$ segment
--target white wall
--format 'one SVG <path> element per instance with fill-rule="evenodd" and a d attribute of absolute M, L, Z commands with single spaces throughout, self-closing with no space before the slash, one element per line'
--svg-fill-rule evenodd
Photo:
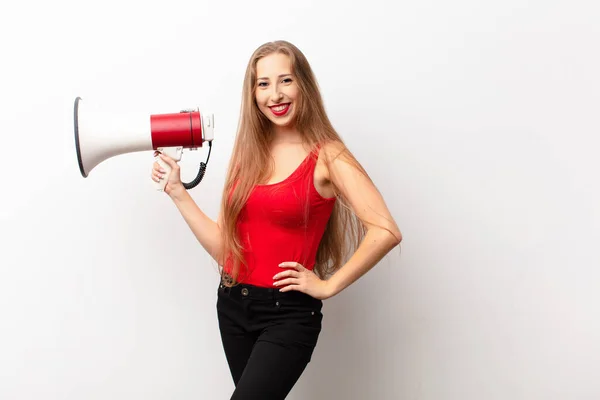
<path fill-rule="evenodd" d="M 163 113 L 197 106 L 215 111 L 217 132 L 206 178 L 192 193 L 200 206 L 214 219 L 237 121 L 243 73 L 251 52 L 263 42 L 283 38 L 300 46 L 314 67 L 332 120 L 382 192 L 403 233 L 402 253 L 395 251 L 355 285 L 325 303 L 324 331 L 312 362 L 289 399 L 533 400 L 599 399 L 600 303 L 598 144 L 600 7 L 593 1 L 367 1 L 352 5 L 344 1 L 254 2 L 199 1 L 146 3 L 122 1 L 13 3 L 1 6 L 0 129 L 2 148 L 0 299 L 0 398 L 38 400 L 227 399 L 233 388 L 221 346 L 215 315 L 216 269 L 167 197 L 153 191 L 149 175 L 153 154 L 146 152 L 113 158 L 99 165 L 86 180 L 79 175 L 73 138 L 72 109 L 75 96 L 115 110 Z M 183 154 L 184 179 L 190 180 L 206 151 Z"/>

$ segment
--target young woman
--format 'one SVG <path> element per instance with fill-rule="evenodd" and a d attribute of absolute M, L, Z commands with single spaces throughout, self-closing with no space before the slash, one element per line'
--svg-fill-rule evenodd
<path fill-rule="evenodd" d="M 181 184 L 178 164 L 166 156 L 160 155 L 172 168 L 165 190 L 203 247 L 221 266 L 221 279 L 218 289 L 217 312 L 222 342 L 235 387 L 232 399 L 284 399 L 302 374 L 311 357 L 321 330 L 323 300 L 338 294 L 377 264 L 386 254 L 400 243 L 402 236 L 377 188 L 335 131 L 326 114 L 317 83 L 310 66 L 302 52 L 288 41 L 277 41 L 264 44 L 253 53 L 246 70 L 239 127 L 222 195 L 221 209 L 216 223 L 203 213 Z M 151 177 L 156 181 L 164 178 L 162 168 L 155 162 Z"/>

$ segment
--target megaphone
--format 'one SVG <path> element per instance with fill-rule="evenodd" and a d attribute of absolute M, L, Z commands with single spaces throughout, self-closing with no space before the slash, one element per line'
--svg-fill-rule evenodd
<path fill-rule="evenodd" d="M 97 165 L 109 158 L 122 154 L 141 151 L 154 150 L 167 155 L 177 161 L 181 160 L 183 149 L 197 150 L 207 141 L 209 148 L 206 162 L 201 163 L 197 176 L 193 181 L 183 184 L 186 189 L 194 188 L 202 179 L 210 156 L 214 134 L 214 114 L 202 114 L 199 109 L 187 109 L 176 113 L 156 114 L 133 113 L 128 111 L 117 113 L 107 113 L 85 105 L 81 97 L 76 97 L 74 104 L 74 129 L 77 158 L 81 174 L 85 179 Z M 157 190 L 163 191 L 171 171 L 170 167 L 158 155 L 154 158 L 166 172 L 163 179 L 155 184 Z"/>

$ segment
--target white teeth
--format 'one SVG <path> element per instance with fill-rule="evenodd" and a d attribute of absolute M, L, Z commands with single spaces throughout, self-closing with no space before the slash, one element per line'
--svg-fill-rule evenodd
<path fill-rule="evenodd" d="M 282 111 L 288 107 L 287 103 L 286 105 L 279 106 L 277 107 L 273 107 L 272 109 L 277 112 L 278 112 Z"/>

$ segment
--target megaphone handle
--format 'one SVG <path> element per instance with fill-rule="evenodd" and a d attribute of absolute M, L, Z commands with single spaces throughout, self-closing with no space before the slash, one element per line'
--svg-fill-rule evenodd
<path fill-rule="evenodd" d="M 165 171 L 163 179 L 158 182 L 154 182 L 155 186 L 158 191 L 164 191 L 165 187 L 170 175 L 172 169 L 167 163 L 163 161 L 160 155 L 155 156 L 155 160 Z M 165 148 L 159 148 L 156 150 L 170 157 L 176 161 L 180 161 L 182 153 L 183 147 L 169 147 Z"/>
<path fill-rule="evenodd" d="M 159 191 L 164 191 L 167 182 L 172 169 L 169 165 L 162 160 L 158 154 L 155 158 L 155 160 L 161 167 L 165 172 L 163 177 L 164 178 L 155 183 L 156 189 Z"/>

